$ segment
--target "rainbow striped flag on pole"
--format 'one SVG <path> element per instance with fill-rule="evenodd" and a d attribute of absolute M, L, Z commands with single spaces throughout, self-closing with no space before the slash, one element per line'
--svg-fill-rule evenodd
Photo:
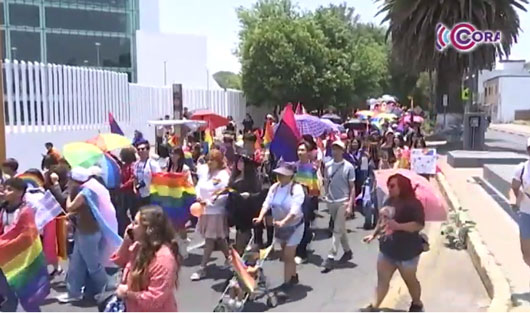
<path fill-rule="evenodd" d="M 265 127 L 263 141 L 265 148 L 269 148 L 272 141 L 274 137 L 274 132 L 272 124 L 273 123 L 269 120 L 268 120 Z"/>
<path fill-rule="evenodd" d="M 30 207 L 24 206 L 21 210 L 17 221 L 13 226 L 0 236 L 0 268 L 3 272 L 11 289 L 15 292 L 23 308 L 27 311 L 31 311 L 41 305 L 50 292 L 50 283 L 46 266 L 46 261 L 44 256 L 40 237 L 35 222 L 33 211 Z"/>
<path fill-rule="evenodd" d="M 173 224 L 177 228 L 183 228 L 190 217 L 190 207 L 196 200 L 196 194 L 189 172 L 179 173 L 169 173 L 161 172 L 153 175 L 151 183 L 151 203 L 162 207 Z"/>
<path fill-rule="evenodd" d="M 242 259 L 238 253 L 233 247 L 230 250 L 233 269 L 235 273 L 245 289 L 252 293 L 256 287 L 256 280 L 247 272 L 247 267 Z"/>

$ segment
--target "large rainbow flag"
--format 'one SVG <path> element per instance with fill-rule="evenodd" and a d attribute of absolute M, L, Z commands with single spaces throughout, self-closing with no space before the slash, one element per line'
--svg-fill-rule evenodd
<path fill-rule="evenodd" d="M 29 172 L 25 172 L 23 173 L 18 175 L 15 177 L 22 179 L 26 183 L 28 188 L 41 188 L 44 186 L 44 182 L 41 177 Z"/>
<path fill-rule="evenodd" d="M 196 200 L 195 188 L 188 172 L 180 173 L 169 173 L 161 172 L 153 175 L 151 183 L 151 203 L 162 207 L 173 224 L 177 228 L 183 228 L 190 217 L 190 207 Z"/>
<path fill-rule="evenodd" d="M 268 120 L 266 123 L 264 132 L 263 143 L 265 147 L 265 148 L 269 148 L 272 141 L 274 137 L 274 132 L 272 124 L 272 121 Z"/>
<path fill-rule="evenodd" d="M 50 284 L 41 242 L 35 222 L 33 211 L 30 207 L 26 206 L 21 209 L 19 217 L 15 225 L 0 236 L 0 268 L 3 272 L 9 285 L 18 297 L 21 304 L 26 311 L 30 311 L 36 308 L 43 302 L 50 292 Z"/>
<path fill-rule="evenodd" d="M 233 269 L 239 280 L 244 286 L 250 293 L 254 292 L 256 285 L 256 280 L 247 272 L 247 267 L 242 259 L 238 253 L 233 247 L 230 250 Z"/>
<path fill-rule="evenodd" d="M 308 188 L 309 192 L 309 195 L 314 196 L 318 196 L 320 193 L 320 184 L 318 179 L 317 172 L 316 168 L 314 167 L 312 163 L 307 163 L 303 164 L 298 162 L 297 171 L 294 177 L 295 181 Z"/>

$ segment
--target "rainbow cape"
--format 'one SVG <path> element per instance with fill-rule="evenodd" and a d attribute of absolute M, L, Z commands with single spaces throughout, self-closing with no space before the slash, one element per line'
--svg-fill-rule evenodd
<path fill-rule="evenodd" d="M 15 292 L 21 304 L 26 311 L 31 310 L 40 305 L 48 295 L 50 291 L 50 284 L 41 242 L 35 222 L 33 211 L 30 207 L 25 206 L 20 209 L 20 214 L 16 223 L 12 228 L 0 236 L 0 268 L 3 272 L 11 289 Z"/>
<path fill-rule="evenodd" d="M 151 196 L 151 203 L 162 207 L 173 224 L 177 228 L 183 228 L 190 217 L 190 207 L 196 200 L 196 195 L 194 187 L 188 172 L 180 173 L 169 173 L 161 172 L 153 175 L 150 188 Z"/>
<path fill-rule="evenodd" d="M 233 269 L 239 280 L 243 284 L 242 288 L 243 287 L 250 292 L 254 292 L 256 286 L 256 282 L 254 278 L 247 272 L 247 267 L 242 259 L 238 253 L 233 247 L 230 250 Z"/>
<path fill-rule="evenodd" d="M 26 183 L 28 188 L 41 188 L 44 186 L 44 182 L 41 178 L 34 174 L 25 172 L 16 176 L 16 177 L 21 179 L 25 181 Z"/>
<path fill-rule="evenodd" d="M 103 175 L 103 179 L 107 188 L 110 189 L 115 189 L 120 187 L 121 183 L 121 171 L 120 166 L 116 160 L 108 153 L 105 153 L 104 156 L 100 162 L 100 166 L 102 170 Z"/>
<path fill-rule="evenodd" d="M 267 120 L 264 132 L 263 143 L 265 147 L 265 148 L 269 148 L 272 141 L 274 137 L 274 131 L 273 129 L 272 122 Z"/>
<path fill-rule="evenodd" d="M 318 179 L 317 172 L 316 168 L 314 167 L 312 163 L 307 163 L 303 164 L 299 162 L 297 166 L 297 171 L 294 177 L 295 181 L 308 188 L 310 196 L 318 196 L 320 193 L 320 184 Z"/>

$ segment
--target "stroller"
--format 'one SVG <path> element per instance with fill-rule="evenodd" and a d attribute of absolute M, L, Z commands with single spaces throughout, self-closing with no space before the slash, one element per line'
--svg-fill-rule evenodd
<path fill-rule="evenodd" d="M 269 308 L 277 307 L 278 301 L 276 294 L 269 289 L 269 287 L 266 276 L 263 270 L 263 264 L 270 253 L 274 245 L 271 245 L 267 248 L 259 251 L 259 258 L 256 262 L 257 271 L 256 272 L 256 277 L 254 278 L 248 274 L 246 266 L 242 259 L 234 248 L 231 248 L 232 264 L 232 269 L 234 273 L 233 277 L 227 281 L 227 285 L 213 311 L 214 312 L 233 312 L 242 311 L 247 301 L 253 301 L 263 297 L 267 297 L 266 303 Z M 232 289 L 236 283 L 243 292 L 242 306 L 237 310 L 229 304 L 231 287 Z M 249 242 L 254 242 L 253 237 Z M 246 249 L 247 252 L 250 245 Z"/>
<path fill-rule="evenodd" d="M 356 200 L 357 210 L 361 212 L 365 216 L 365 221 L 363 227 L 366 230 L 374 229 L 377 225 L 379 212 L 379 205 L 377 195 L 377 186 L 375 176 L 372 172 L 366 179 L 362 185 L 361 191 Z"/>

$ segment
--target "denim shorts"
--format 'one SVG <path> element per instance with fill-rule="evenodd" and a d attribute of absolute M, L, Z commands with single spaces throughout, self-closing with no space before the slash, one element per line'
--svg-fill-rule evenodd
<path fill-rule="evenodd" d="M 520 238 L 525 239 L 530 239 L 530 214 L 520 212 L 518 217 L 518 221 L 520 234 Z"/>
<path fill-rule="evenodd" d="M 390 257 L 380 252 L 378 256 L 378 261 L 380 260 L 384 260 L 388 262 L 397 267 L 410 268 L 416 268 L 418 265 L 420 256 L 419 255 L 411 259 L 407 260 L 397 260 Z"/>

